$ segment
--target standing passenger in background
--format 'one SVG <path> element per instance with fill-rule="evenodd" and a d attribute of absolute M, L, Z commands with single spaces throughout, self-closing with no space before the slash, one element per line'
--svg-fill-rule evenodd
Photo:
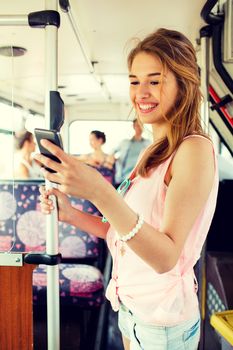
<path fill-rule="evenodd" d="M 19 179 L 34 179 L 41 178 L 42 174 L 38 165 L 32 157 L 32 153 L 35 152 L 36 147 L 33 134 L 30 132 L 25 130 L 21 130 L 23 131 L 16 132 L 14 137 L 15 141 L 15 145 L 16 153 L 14 157 L 14 178 Z"/>
<path fill-rule="evenodd" d="M 193 268 L 200 256 L 215 210 L 218 187 L 218 170 L 212 142 L 202 129 L 200 117 L 201 94 L 200 89 L 200 80 L 194 47 L 182 33 L 161 28 L 137 43 L 128 56 L 128 63 L 131 101 L 141 123 L 151 125 L 153 133 L 153 142 L 143 153 L 126 184 L 124 198 L 94 169 L 75 159 L 48 141 L 42 140 L 42 145 L 59 158 L 62 163 L 57 163 L 41 155 L 37 155 L 36 159 L 46 166 L 51 168 L 57 172 L 52 174 L 43 168 L 45 178 L 58 184 L 58 189 L 41 190 L 42 211 L 49 214 L 54 208 L 49 195 L 56 194 L 59 210 L 59 219 L 76 226 L 85 231 L 106 239 L 113 258 L 112 277 L 107 289 L 106 295 L 115 311 L 119 311 L 119 327 L 122 333 L 125 350 L 179 350 L 184 349 L 197 350 L 200 336 L 200 314 L 197 295 L 197 285 Z M 67 194 L 87 199 L 95 205 L 108 221 L 103 223 L 100 218 L 81 212 L 70 204 Z"/>
<path fill-rule="evenodd" d="M 125 178 L 127 178 L 135 166 L 137 162 L 139 155 L 151 142 L 141 136 L 143 131 L 142 127 L 137 119 L 134 119 L 133 122 L 134 136 L 130 139 L 126 139 L 122 140 L 118 147 L 114 149 L 113 155 L 116 162 L 115 165 L 116 168 L 115 173 L 115 186 L 118 187 Z"/>

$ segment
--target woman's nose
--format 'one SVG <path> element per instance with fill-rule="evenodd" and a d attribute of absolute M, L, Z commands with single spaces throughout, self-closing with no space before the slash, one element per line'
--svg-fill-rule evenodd
<path fill-rule="evenodd" d="M 146 98 L 150 96 L 150 91 L 148 86 L 149 85 L 145 83 L 141 83 L 138 87 L 137 96 L 139 98 Z"/>

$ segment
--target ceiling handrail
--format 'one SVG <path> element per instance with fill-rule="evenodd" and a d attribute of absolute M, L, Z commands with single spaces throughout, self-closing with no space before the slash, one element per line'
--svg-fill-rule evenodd
<path fill-rule="evenodd" d="M 224 20 L 224 16 L 221 12 L 221 14 L 215 14 L 211 13 L 211 11 L 214 7 L 218 1 L 219 0 L 207 0 L 201 11 L 201 17 L 203 18 L 206 23 L 215 25 L 223 22 Z"/>
<path fill-rule="evenodd" d="M 77 21 L 75 21 L 70 5 L 68 0 L 59 0 L 59 4 L 63 12 L 65 12 L 68 16 L 71 26 L 74 32 L 76 38 L 78 42 L 84 58 L 89 70 L 89 72 L 100 86 L 105 96 L 108 100 L 111 100 L 111 96 L 109 92 L 106 87 L 105 83 L 104 82 L 100 76 L 96 74 L 94 67 L 95 63 L 98 63 L 95 61 L 91 60 L 89 56 L 88 51 L 84 42 L 79 28 L 78 29 Z"/>
<path fill-rule="evenodd" d="M 213 62 L 216 70 L 222 79 L 228 89 L 230 90 L 231 94 L 233 94 L 233 82 L 232 78 L 228 72 L 225 68 L 222 62 L 222 35 L 221 35 L 223 27 L 224 21 L 224 13 L 213 14 L 211 11 L 218 1 L 219 0 L 207 0 L 207 1 L 201 11 L 201 17 L 209 24 L 212 29 L 212 33 Z"/>

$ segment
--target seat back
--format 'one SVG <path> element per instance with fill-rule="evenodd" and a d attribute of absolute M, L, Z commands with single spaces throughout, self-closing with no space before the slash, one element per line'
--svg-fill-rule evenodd
<path fill-rule="evenodd" d="M 206 274 L 207 296 L 207 312 L 209 317 L 213 312 L 218 312 L 233 308 L 233 279 L 229 276 L 232 276 L 233 272 L 233 257 L 231 253 L 223 252 L 208 252 L 206 262 Z"/>
<path fill-rule="evenodd" d="M 98 167 L 97 169 L 103 176 L 106 180 L 112 184 L 114 184 L 115 169 L 114 165 L 112 169 L 109 169 L 105 167 Z"/>
<path fill-rule="evenodd" d="M 43 181 L 26 181 L 1 181 L 0 186 L 0 251 L 29 252 L 45 252 L 46 236 L 46 219 L 40 208 L 39 194 L 39 186 L 43 184 Z M 100 243 L 99 239 L 65 223 L 59 223 L 59 250 L 64 258 L 92 258 L 97 259 L 99 255 Z M 72 205 L 83 211 L 91 213 L 95 215 L 99 215 L 98 210 L 89 202 L 81 199 L 71 198 Z"/>
<path fill-rule="evenodd" d="M 0 185 L 0 251 L 29 252 L 45 252 L 46 248 L 46 217 L 41 211 L 39 197 L 39 187 L 45 182 L 42 180 L 17 180 L 13 181 L 1 180 Z M 63 259 L 69 259 L 73 262 L 78 259 L 90 259 L 99 260 L 99 267 L 103 267 L 103 263 L 105 252 L 105 246 L 103 241 L 92 235 L 86 233 L 71 225 L 59 221 L 59 250 L 62 255 Z M 70 198 L 72 206 L 82 211 L 95 215 L 102 215 L 95 206 L 87 200 L 72 197 Z M 102 167 L 97 170 L 104 176 L 106 180 L 112 183 L 114 178 L 114 169 L 109 169 Z"/>
<path fill-rule="evenodd" d="M 0 250 L 2 251 L 29 252 L 27 251 L 39 252 L 45 250 L 45 216 L 40 212 L 39 195 L 39 187 L 43 182 L 39 180 L 33 181 L 1 181 L 0 186 Z"/>
<path fill-rule="evenodd" d="M 232 207 L 231 203 L 233 195 L 233 180 L 224 180 L 220 181 L 216 208 L 212 222 L 209 231 L 207 238 L 207 242 L 206 247 L 207 251 L 228 252 L 233 253 L 233 246 L 232 223 Z"/>

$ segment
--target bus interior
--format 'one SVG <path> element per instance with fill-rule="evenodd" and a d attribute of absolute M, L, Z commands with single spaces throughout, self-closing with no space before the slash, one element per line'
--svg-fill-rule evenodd
<path fill-rule="evenodd" d="M 59 129 L 62 137 L 64 150 L 73 155 L 90 153 L 89 136 L 90 130 L 102 130 L 106 136 L 105 152 L 110 153 L 123 139 L 132 137 L 132 121 L 135 117 L 129 98 L 129 87 L 127 67 L 127 54 L 136 38 L 142 38 L 160 27 L 182 31 L 192 42 L 196 51 L 200 73 L 203 98 L 201 113 L 204 130 L 210 134 L 218 158 L 219 188 L 216 211 L 200 258 L 194 269 L 199 287 L 198 292 L 201 314 L 201 336 L 199 350 L 233 349 L 233 323 L 231 315 L 231 335 L 222 334 L 211 320 L 216 313 L 233 310 L 233 225 L 231 220 L 233 189 L 233 0 L 148 0 L 144 2 L 128 0 L 123 1 L 89 0 L 1 0 L 0 5 L 0 263 L 0 350 L 77 350 L 122 350 L 123 346 L 117 323 L 117 314 L 113 312 L 105 296 L 106 286 L 110 278 L 112 262 L 105 242 L 69 225 L 57 222 L 56 215 L 47 220 L 40 210 L 39 187 L 45 182 L 41 175 L 34 179 L 20 179 L 14 176 L 14 165 L 16 158 L 14 135 L 24 129 L 34 133 L 34 128 Z M 101 215 L 91 202 L 71 197 L 72 205 L 86 212 Z M 114 182 L 114 169 L 103 168 L 99 169 L 107 181 Z M 145 126 L 144 136 L 152 141 L 151 130 Z M 20 278 L 17 269 L 26 270 Z"/>

